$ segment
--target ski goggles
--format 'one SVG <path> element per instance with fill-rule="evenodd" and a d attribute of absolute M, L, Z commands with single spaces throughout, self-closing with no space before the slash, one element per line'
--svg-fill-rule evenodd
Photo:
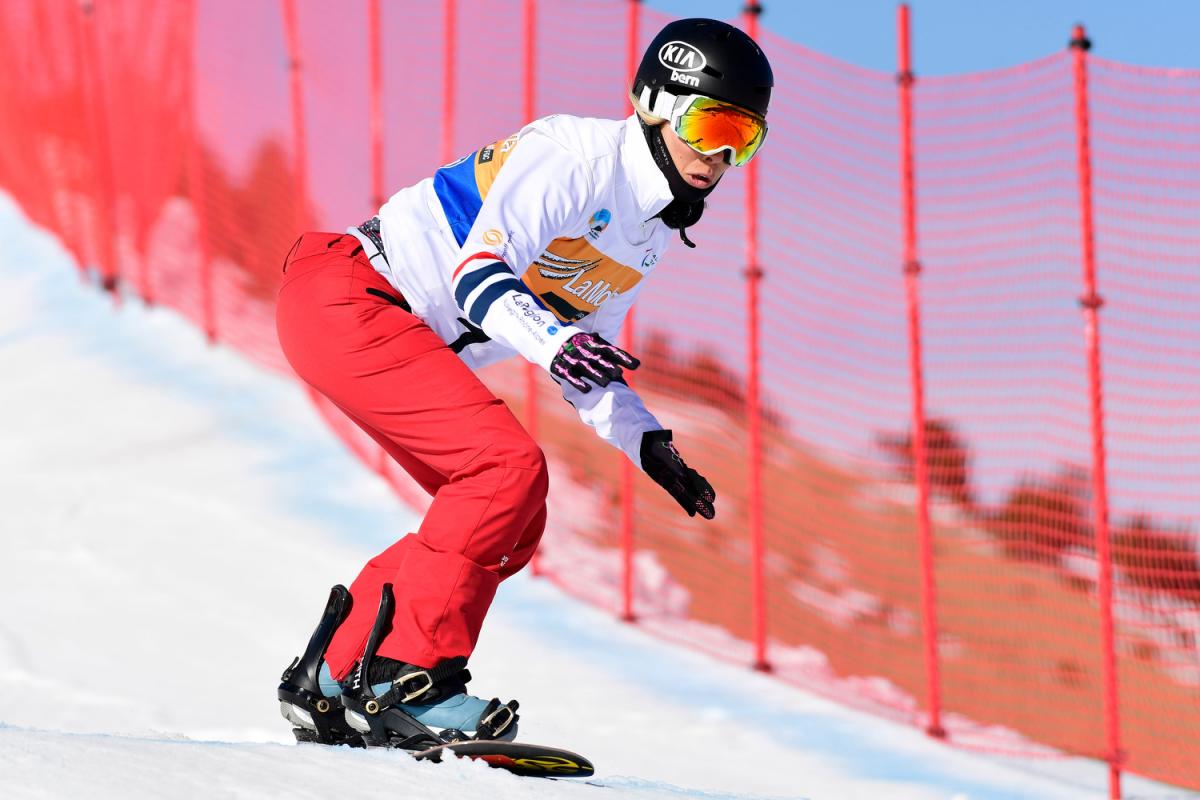
<path fill-rule="evenodd" d="M 729 160 L 735 166 L 743 166 L 755 156 L 764 141 L 767 131 L 767 125 L 765 119 L 735 105 L 700 95 L 688 95 L 676 99 L 669 120 L 670 126 L 679 137 L 693 149 L 704 155 L 712 155 L 725 151 L 729 151 Z"/>

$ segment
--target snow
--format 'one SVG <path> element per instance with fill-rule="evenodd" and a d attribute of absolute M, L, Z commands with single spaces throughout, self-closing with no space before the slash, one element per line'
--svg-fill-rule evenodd
<path fill-rule="evenodd" d="M 526 780 L 471 762 L 420 764 L 398 753 L 294 745 L 273 696 L 280 672 L 305 644 L 332 583 L 349 582 L 362 562 L 415 525 L 415 515 L 334 439 L 297 386 L 217 347 L 173 313 L 128 300 L 115 312 L 109 299 L 85 283 L 56 239 L 30 225 L 6 196 L 0 196 L 0 529 L 4 530 L 0 577 L 0 791 L 4 798 L 324 798 L 340 796 L 424 798 L 581 798 L 593 796 L 639 798 L 1058 798 L 1102 796 L 1104 769 L 1094 762 L 1071 762 L 1067 781 L 1031 771 L 1030 762 L 998 760 L 946 747 L 911 729 L 840 707 L 751 671 L 673 647 L 523 574 L 503 586 L 471 665 L 476 693 L 521 699 L 521 739 L 577 750 L 593 759 L 598 775 L 588 782 Z M 1163 796 L 1165 787 L 1131 781 L 1142 796 Z"/>

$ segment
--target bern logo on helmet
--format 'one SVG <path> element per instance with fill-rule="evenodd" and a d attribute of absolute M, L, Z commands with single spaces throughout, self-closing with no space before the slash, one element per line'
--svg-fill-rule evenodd
<path fill-rule="evenodd" d="M 703 53 L 695 47 L 685 42 L 679 41 L 669 41 L 660 48 L 658 55 L 658 59 L 663 66 L 675 71 L 687 73 L 700 71 L 706 66 L 707 60 Z"/>

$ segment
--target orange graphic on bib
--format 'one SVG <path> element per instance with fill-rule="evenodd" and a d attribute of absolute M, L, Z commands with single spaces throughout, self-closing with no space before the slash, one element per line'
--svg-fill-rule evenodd
<path fill-rule="evenodd" d="M 598 310 L 603 303 L 633 288 L 642 278 L 639 272 L 604 255 L 583 238 L 560 238 L 553 241 L 547 249 L 526 271 L 522 278 L 526 286 L 563 322 L 574 322 Z"/>

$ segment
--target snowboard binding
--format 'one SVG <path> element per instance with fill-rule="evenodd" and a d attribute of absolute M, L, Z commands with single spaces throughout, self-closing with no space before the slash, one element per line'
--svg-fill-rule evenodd
<path fill-rule="evenodd" d="M 323 613 L 303 655 L 295 658 L 282 674 L 277 693 L 282 716 L 295 726 L 293 732 L 298 742 L 311 742 L 334 745 L 344 744 L 354 747 L 364 747 L 360 734 L 346 722 L 341 698 L 337 696 L 330 697 L 322 692 L 319 679 L 322 660 L 334 633 L 349 613 L 353 599 L 345 586 L 337 585 L 332 588 Z"/>
<path fill-rule="evenodd" d="M 343 692 L 342 701 L 345 708 L 345 721 L 360 734 L 365 745 L 419 751 L 449 743 L 478 740 L 512 739 L 516 732 L 518 702 L 514 701 L 504 704 L 493 698 L 480 714 L 473 736 L 458 728 L 449 727 L 437 732 L 400 707 L 406 704 L 422 705 L 465 693 L 465 685 L 470 679 L 464 656 L 448 659 L 429 669 L 406 664 L 390 679 L 390 686 L 378 695 L 372 685 L 372 666 L 376 660 L 378 647 L 390 630 L 395 604 L 392 584 L 383 585 L 377 617 L 351 686 Z"/>

